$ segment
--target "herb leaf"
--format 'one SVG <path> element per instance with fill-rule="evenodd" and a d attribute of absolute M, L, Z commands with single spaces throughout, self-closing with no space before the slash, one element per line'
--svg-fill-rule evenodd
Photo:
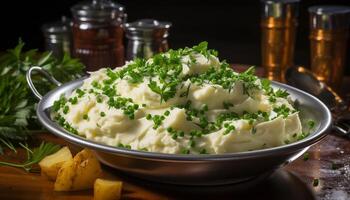
<path fill-rule="evenodd" d="M 22 168 L 27 171 L 31 171 L 33 165 L 39 163 L 43 158 L 56 152 L 60 149 L 60 146 L 52 143 L 48 143 L 42 142 L 40 146 L 31 150 L 29 149 L 27 145 L 20 144 L 27 152 L 28 157 L 26 161 L 23 163 L 22 163 L 0 162 L 0 165 L 6 166 L 10 166 L 15 167 Z"/>
<path fill-rule="evenodd" d="M 34 107 L 37 101 L 31 93 L 25 79 L 26 71 L 32 66 L 39 66 L 47 70 L 49 73 L 54 75 L 57 80 L 64 82 L 78 78 L 82 75 L 83 66 L 77 59 L 73 59 L 66 54 L 61 60 L 54 58 L 50 52 L 39 53 L 34 49 L 26 51 L 23 49 L 25 45 L 20 39 L 18 44 L 15 48 L 7 50 L 7 52 L 0 57 L 0 119 L 0 145 L 9 146 L 6 144 L 14 145 L 24 141 L 31 136 L 29 130 L 36 130 L 41 128 L 36 119 Z M 53 88 L 46 79 L 33 75 L 33 81 L 39 92 L 43 94 L 46 93 Z M 27 123 L 29 119 L 34 123 Z"/>

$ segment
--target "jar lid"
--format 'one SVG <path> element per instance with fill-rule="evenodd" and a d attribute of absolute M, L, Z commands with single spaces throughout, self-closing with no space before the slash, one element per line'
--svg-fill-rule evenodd
<path fill-rule="evenodd" d="M 162 39 L 168 37 L 169 32 L 168 34 L 169 29 L 172 25 L 172 23 L 170 22 L 160 21 L 152 19 L 143 19 L 130 23 L 123 24 L 126 32 L 126 37 L 130 39 L 148 40 L 151 39 Z"/>
<path fill-rule="evenodd" d="M 348 29 L 350 24 L 350 7 L 346 6 L 326 6 L 322 5 L 324 6 L 313 6 L 308 9 L 310 16 L 310 24 L 311 28 L 324 29 L 330 30 L 331 29 Z"/>
<path fill-rule="evenodd" d="M 64 16 L 63 15 L 60 21 L 58 21 L 54 22 L 45 24 L 42 26 L 42 29 L 43 33 L 48 35 L 55 34 L 63 34 L 70 33 L 72 24 L 72 21 L 68 18 Z"/>
<path fill-rule="evenodd" d="M 298 5 L 300 1 L 301 0 L 261 0 L 262 5 L 261 9 L 262 7 L 261 13 L 263 17 L 268 17 L 281 18 L 285 19 L 286 18 L 294 18 L 298 16 Z"/>
<path fill-rule="evenodd" d="M 91 1 L 84 1 L 75 5 L 71 7 L 71 11 L 73 15 L 74 18 L 79 20 L 82 21 L 99 21 L 112 20 L 114 19 L 123 17 L 125 11 L 125 7 L 120 4 L 112 2 L 109 0 L 95 0 Z"/>

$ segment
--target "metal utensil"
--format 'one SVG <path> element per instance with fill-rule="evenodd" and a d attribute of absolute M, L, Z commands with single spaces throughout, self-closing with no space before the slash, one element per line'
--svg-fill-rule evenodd
<path fill-rule="evenodd" d="M 314 74 L 309 70 L 301 66 L 296 66 L 287 69 L 285 76 L 287 84 L 288 84 L 311 94 L 315 96 L 328 106 L 328 108 L 332 111 L 334 119 L 333 125 L 333 129 L 341 136 L 350 137 L 350 114 L 347 114 L 348 108 L 348 103 L 342 99 L 339 95 L 328 86 L 324 83 L 318 80 Z"/>
<path fill-rule="evenodd" d="M 296 101 L 299 109 L 301 118 L 305 121 L 312 119 L 317 122 L 315 129 L 305 138 L 296 142 L 281 146 L 265 149 L 242 152 L 211 155 L 207 154 L 197 155 L 166 154 L 133 150 L 102 144 L 68 132 L 52 119 L 50 109 L 55 101 L 59 99 L 62 94 L 69 95 L 74 90 L 81 86 L 86 77 L 64 84 L 51 91 L 41 98 L 37 108 L 37 115 L 39 120 L 46 129 L 56 135 L 72 143 L 93 149 L 101 162 L 114 168 L 138 177 L 159 182 L 188 185 L 216 185 L 232 183 L 243 183 L 249 181 L 256 181 L 268 175 L 276 169 L 291 162 L 303 154 L 309 147 L 322 139 L 330 129 L 332 117 L 330 111 L 321 101 L 309 94 L 293 87 L 275 82 L 271 82 L 273 87 L 287 90 Z M 30 70 L 27 75 L 27 78 L 31 84 L 31 72 L 34 70 Z M 36 72 L 45 70 L 35 67 Z M 34 86 L 30 84 L 31 90 L 36 91 Z M 55 83 L 52 78 L 48 80 Z"/>

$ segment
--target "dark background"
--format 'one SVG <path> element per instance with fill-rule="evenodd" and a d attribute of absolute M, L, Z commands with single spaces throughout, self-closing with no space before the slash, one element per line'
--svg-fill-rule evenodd
<path fill-rule="evenodd" d="M 143 18 L 151 18 L 173 22 L 169 38 L 170 47 L 175 48 L 194 45 L 201 41 L 205 40 L 209 42 L 210 47 L 218 50 L 221 59 L 226 59 L 232 63 L 239 63 L 255 65 L 260 65 L 260 0 L 237 0 L 233 1 L 223 0 L 118 0 L 118 2 L 124 5 L 128 14 L 128 21 L 132 21 Z M 0 51 L 11 48 L 16 44 L 20 36 L 26 44 L 26 48 L 37 48 L 42 50 L 44 45 L 43 35 L 40 29 L 41 25 L 48 22 L 59 20 L 62 15 L 70 16 L 70 7 L 80 0 L 67 0 L 65 1 L 27 1 L 7 1 L 6 5 L 3 4 L 0 9 L 0 22 L 2 29 L 0 36 Z M 300 11 L 295 54 L 295 64 L 309 65 L 309 42 L 308 38 L 309 30 L 308 16 L 307 7 L 314 5 L 334 4 L 339 5 L 350 5 L 350 0 L 302 0 L 300 4 L 299 13 Z M 348 50 L 348 58 L 350 54 Z"/>

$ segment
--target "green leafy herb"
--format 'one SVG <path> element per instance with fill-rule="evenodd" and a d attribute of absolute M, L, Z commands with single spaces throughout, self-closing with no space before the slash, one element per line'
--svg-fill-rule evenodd
<path fill-rule="evenodd" d="M 289 93 L 285 90 L 278 89 L 275 93 L 275 95 L 276 97 L 285 98 L 289 96 Z"/>
<path fill-rule="evenodd" d="M 283 103 L 280 107 L 276 107 L 272 110 L 277 113 L 278 116 L 283 116 L 284 118 L 288 117 L 288 115 L 293 111 L 289 108 L 284 104 Z"/>
<path fill-rule="evenodd" d="M 56 152 L 60 149 L 60 146 L 55 144 L 42 142 L 40 146 L 31 150 L 27 146 L 20 143 L 19 143 L 27 152 L 27 160 L 23 163 L 22 163 L 0 162 L 0 165 L 7 166 L 22 168 L 27 171 L 29 171 L 32 169 L 33 165 L 39 163 L 43 158 Z"/>
<path fill-rule="evenodd" d="M 31 136 L 30 131 L 40 129 L 41 127 L 37 121 L 36 118 L 34 107 L 37 102 L 27 85 L 25 77 L 27 70 L 32 66 L 39 66 L 46 70 L 62 83 L 68 81 L 81 77 L 83 66 L 77 59 L 73 59 L 66 55 L 60 60 L 55 59 L 50 52 L 39 53 L 34 49 L 28 51 L 24 51 L 24 44 L 20 39 L 18 44 L 14 49 L 10 49 L 0 57 L 0 134 L 0 154 L 1 152 L 2 146 L 12 146 L 24 141 Z M 53 88 L 46 79 L 34 74 L 33 79 L 33 83 L 41 94 L 44 94 Z M 71 101 L 72 104 L 77 103 L 73 98 Z M 58 106 L 54 105 L 53 110 Z M 28 123 L 29 120 L 34 123 Z M 68 112 L 66 107 L 66 112 Z"/>
<path fill-rule="evenodd" d="M 271 83 L 270 80 L 266 79 L 261 79 L 262 89 L 263 89 L 267 92 L 270 92 L 271 90 L 271 85 L 270 87 Z"/>

